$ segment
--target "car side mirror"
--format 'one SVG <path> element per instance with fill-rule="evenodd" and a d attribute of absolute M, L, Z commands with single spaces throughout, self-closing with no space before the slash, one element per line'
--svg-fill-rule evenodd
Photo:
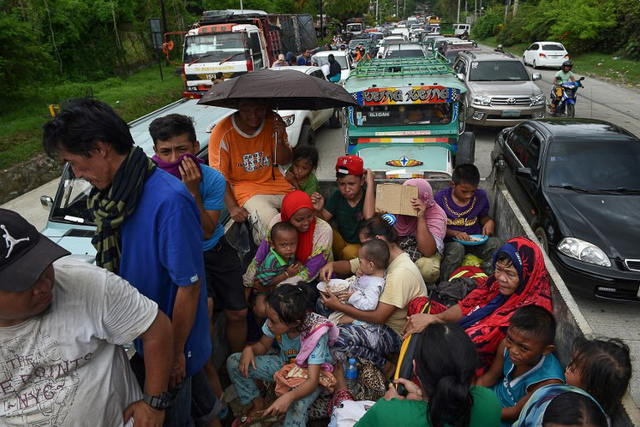
<path fill-rule="evenodd" d="M 50 210 L 53 206 L 53 200 L 50 196 L 46 196 L 44 195 L 40 197 L 40 202 L 43 208 L 47 210 Z"/>
<path fill-rule="evenodd" d="M 540 73 L 535 73 L 532 76 L 532 80 L 534 81 L 543 79 L 542 78 L 542 77 Z"/>
<path fill-rule="evenodd" d="M 534 177 L 530 168 L 522 167 L 518 167 L 516 170 L 516 176 L 527 179 L 533 180 L 535 178 Z"/>

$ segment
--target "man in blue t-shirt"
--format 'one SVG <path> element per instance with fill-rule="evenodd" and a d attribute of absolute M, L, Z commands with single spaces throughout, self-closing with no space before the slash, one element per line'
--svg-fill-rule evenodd
<path fill-rule="evenodd" d="M 69 101 L 58 116 L 45 125 L 43 141 L 47 153 L 67 161 L 76 177 L 85 179 L 94 187 L 88 199 L 88 207 L 94 217 L 97 229 L 92 242 L 96 248 L 96 263 L 126 279 L 144 295 L 157 303 L 160 309 L 171 318 L 174 338 L 173 353 L 165 356 L 173 359 L 169 394 L 143 397 L 151 410 L 165 410 L 165 426 L 182 426 L 191 424 L 191 377 L 203 367 L 212 352 L 207 317 L 207 307 L 202 250 L 203 244 L 199 207 L 183 183 L 156 167 L 139 147 L 135 147 L 127 124 L 105 103 L 89 99 Z M 140 367 L 140 356 L 145 368 L 149 368 L 144 360 L 144 349 L 140 341 L 136 343 L 138 365 L 133 368 Z M 142 376 L 160 374 L 150 369 L 136 369 L 143 386 Z"/>

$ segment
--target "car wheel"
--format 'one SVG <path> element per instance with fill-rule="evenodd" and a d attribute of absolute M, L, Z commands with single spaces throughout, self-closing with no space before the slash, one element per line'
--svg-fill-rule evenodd
<path fill-rule="evenodd" d="M 537 69 L 536 61 L 534 60 L 533 59 L 532 67 L 535 69 Z"/>
<path fill-rule="evenodd" d="M 310 124 L 306 123 L 302 126 L 298 142 L 299 140 L 299 144 L 303 143 L 307 145 L 314 146 L 315 144 L 315 136 Z"/>
<path fill-rule="evenodd" d="M 545 231 L 542 227 L 537 227 L 534 232 L 537 239 L 540 244 L 546 253 L 548 254 L 548 244 L 549 246 L 548 238 Z"/>
<path fill-rule="evenodd" d="M 463 164 L 473 164 L 475 159 L 475 135 L 471 132 L 466 132 L 460 136 L 457 145 L 456 153 L 455 158 L 455 165 L 456 167 Z"/>
<path fill-rule="evenodd" d="M 337 108 L 335 108 L 333 113 L 329 120 L 329 126 L 332 128 L 340 128 L 341 126 L 341 110 Z"/>

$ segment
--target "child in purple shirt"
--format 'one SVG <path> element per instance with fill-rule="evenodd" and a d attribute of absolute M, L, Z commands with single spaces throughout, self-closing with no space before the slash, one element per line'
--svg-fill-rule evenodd
<path fill-rule="evenodd" d="M 488 275 L 492 274 L 492 260 L 494 252 L 503 245 L 502 240 L 493 236 L 495 223 L 489 215 L 489 202 L 486 192 L 478 187 L 480 180 L 480 175 L 476 166 L 472 164 L 465 164 L 456 167 L 453 172 L 451 187 L 438 192 L 435 197 L 436 203 L 443 208 L 447 216 L 447 229 L 445 243 L 444 258 L 441 265 L 441 280 L 447 281 L 451 275 L 462 263 L 464 257 L 468 252 L 482 259 L 482 269 Z M 469 235 L 480 234 L 489 237 L 487 241 L 480 245 L 470 246 L 464 245 L 453 240 L 470 241 Z"/>

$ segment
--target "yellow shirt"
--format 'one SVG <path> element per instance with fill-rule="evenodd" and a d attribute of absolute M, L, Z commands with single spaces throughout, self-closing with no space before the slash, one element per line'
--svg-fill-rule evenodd
<path fill-rule="evenodd" d="M 243 206 L 245 202 L 255 195 L 262 195 L 285 194 L 292 190 L 292 186 L 284 177 L 278 168 L 274 166 L 274 150 L 275 144 L 273 126 L 273 114 L 269 115 L 253 135 L 246 134 L 237 127 L 234 114 L 221 121 L 214 127 L 210 137 L 208 152 L 209 152 L 209 165 L 222 173 L 231 186 L 238 205 Z"/>
<path fill-rule="evenodd" d="M 385 324 L 401 336 L 406 319 L 408 305 L 411 300 L 419 296 L 427 296 L 427 290 L 422 276 L 416 265 L 412 262 L 408 254 L 402 253 L 388 266 L 387 270 L 386 283 L 383 291 L 380 296 L 379 301 L 396 307 L 396 309 L 387 320 Z M 359 268 L 359 258 L 350 260 L 351 270 L 354 274 Z"/>

